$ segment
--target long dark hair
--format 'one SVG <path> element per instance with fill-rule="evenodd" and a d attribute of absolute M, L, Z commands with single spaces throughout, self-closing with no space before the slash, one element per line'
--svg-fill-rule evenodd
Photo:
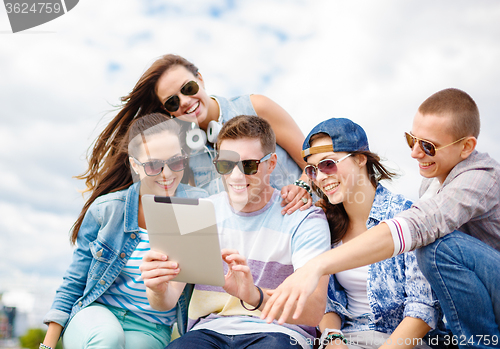
<path fill-rule="evenodd" d="M 91 179 L 90 174 L 82 178 L 87 178 L 87 185 L 92 184 L 92 187 L 88 189 L 91 194 L 85 203 L 79 216 L 72 228 L 70 240 L 72 244 L 76 243 L 77 236 L 85 215 L 91 205 L 95 200 L 99 196 L 124 189 L 134 183 L 128 159 L 130 153 L 135 156 L 135 150 L 134 139 L 140 134 L 147 135 L 151 135 L 159 133 L 163 131 L 169 131 L 173 134 L 178 135 L 180 131 L 180 127 L 175 121 L 170 119 L 167 115 L 159 113 L 153 113 L 136 117 L 127 128 L 122 129 L 125 133 L 118 138 L 114 137 L 114 143 L 103 161 L 104 163 Z"/>
<path fill-rule="evenodd" d="M 334 244 L 340 241 L 346 234 L 349 224 L 349 217 L 344 207 L 343 203 L 331 204 L 328 199 L 318 187 L 312 181 L 312 188 L 319 197 L 320 199 L 315 205 L 323 209 L 326 215 L 330 229 L 331 239 L 331 243 Z M 380 161 L 380 157 L 376 154 L 369 151 L 358 151 L 356 152 L 351 152 L 352 156 L 361 155 L 366 156 L 367 160 L 366 165 L 368 177 L 372 185 L 376 188 L 380 180 L 390 180 L 397 175 L 396 173 L 389 171 Z"/>

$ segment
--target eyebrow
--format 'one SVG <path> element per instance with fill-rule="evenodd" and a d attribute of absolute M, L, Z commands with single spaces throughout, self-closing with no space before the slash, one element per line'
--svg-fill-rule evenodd
<path fill-rule="evenodd" d="M 332 154 L 323 156 L 318 162 L 319 164 L 319 162 L 332 156 L 336 154 L 334 153 Z M 305 162 L 311 165 L 314 165 L 308 161 Z M 336 159 L 331 159 L 334 160 Z"/>
<path fill-rule="evenodd" d="M 419 139 L 433 143 L 438 149 L 440 147 L 438 146 L 442 143 L 440 142 L 436 142 L 436 141 L 425 138 L 423 138 L 416 136 L 410 131 L 409 134 Z"/>

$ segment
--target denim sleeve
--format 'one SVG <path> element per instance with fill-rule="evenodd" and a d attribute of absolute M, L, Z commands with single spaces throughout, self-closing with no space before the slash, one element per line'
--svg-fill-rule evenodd
<path fill-rule="evenodd" d="M 341 329 L 344 325 L 346 308 L 345 310 L 346 302 L 346 297 L 344 291 L 340 289 L 341 287 L 334 275 L 330 275 L 327 294 L 327 301 L 326 305 L 325 314 L 331 312 L 335 313 L 340 316 L 341 322 Z"/>
<path fill-rule="evenodd" d="M 44 318 L 43 322 L 47 324 L 51 322 L 55 322 L 65 327 L 71 313 L 72 307 L 83 294 L 86 287 L 90 264 L 93 258 L 89 247 L 90 242 L 96 240 L 100 226 L 91 211 L 92 207 L 87 212 L 78 233 L 77 246 L 73 253 L 72 261 L 63 278 L 63 282 L 56 292 L 56 295 L 50 310 Z"/>
<path fill-rule="evenodd" d="M 436 297 L 434 295 L 430 285 L 423 275 L 418 266 L 415 253 L 412 251 L 404 254 L 405 262 L 405 286 L 406 296 L 405 301 L 404 316 L 407 317 L 419 318 L 428 324 L 433 329 L 437 327 L 437 324 L 441 315 L 440 307 Z"/>

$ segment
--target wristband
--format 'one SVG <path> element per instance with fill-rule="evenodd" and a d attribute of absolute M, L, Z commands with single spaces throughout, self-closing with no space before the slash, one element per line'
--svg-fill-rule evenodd
<path fill-rule="evenodd" d="M 41 343 L 39 347 L 39 349 L 53 349 L 53 348 L 42 343 Z"/>
<path fill-rule="evenodd" d="M 327 345 L 331 343 L 332 340 L 341 339 L 341 341 L 345 344 L 347 344 L 347 341 L 343 334 L 337 333 L 329 333 L 325 338 L 323 342 L 323 345 Z"/>
<path fill-rule="evenodd" d="M 243 308 L 249 311 L 253 311 L 257 310 L 261 306 L 263 302 L 264 296 L 262 289 L 259 286 L 255 285 L 255 286 L 258 290 L 260 294 L 260 297 L 258 305 L 253 309 L 250 309 L 245 306 L 243 300 L 240 299 L 240 302 Z"/>
<path fill-rule="evenodd" d="M 293 184 L 300 187 L 304 189 L 308 192 L 311 197 L 312 195 L 311 188 L 305 181 L 298 179 Z"/>
<path fill-rule="evenodd" d="M 332 339 L 341 338 L 341 340 L 345 343 L 346 343 L 345 338 L 343 335 L 342 331 L 340 329 L 326 328 L 325 328 L 320 338 L 319 344 L 321 349 L 328 345 Z"/>

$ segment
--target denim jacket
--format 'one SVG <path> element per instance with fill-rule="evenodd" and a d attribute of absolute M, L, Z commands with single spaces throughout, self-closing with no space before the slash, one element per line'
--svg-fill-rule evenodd
<path fill-rule="evenodd" d="M 212 162 L 216 155 L 212 146 L 207 143 L 205 147 L 199 150 L 192 152 L 189 159 L 190 167 L 193 172 L 196 186 L 205 189 L 210 195 L 219 193 L 224 190 L 220 175 L 216 172 Z M 301 176 L 302 172 L 300 168 L 285 150 L 276 144 L 276 152 L 278 159 L 278 163 L 275 169 L 270 176 L 270 185 L 279 190 L 286 185 L 291 184 Z M 239 115 L 248 115 L 257 116 L 250 99 L 250 95 L 244 95 L 228 99 L 217 96 L 210 96 L 218 102 L 220 110 L 221 120 L 222 124 Z"/>
<path fill-rule="evenodd" d="M 63 283 L 58 289 L 51 308 L 44 319 L 44 323 L 55 322 L 65 327 L 77 312 L 96 301 L 113 283 L 120 273 L 138 244 L 140 240 L 139 236 L 138 215 L 139 193 L 140 182 L 132 185 L 127 189 L 111 193 L 98 197 L 89 208 L 84 218 L 77 237 L 77 246 L 73 253 L 73 259 L 63 278 Z M 178 326 L 180 332 L 184 332 L 187 315 L 188 296 L 184 292 L 180 297 L 177 307 Z M 208 196 L 206 191 L 183 184 L 179 184 L 175 195 L 179 197 L 199 198 Z"/>
<path fill-rule="evenodd" d="M 367 280 L 367 295 L 372 314 L 366 314 L 354 319 L 347 309 L 347 297 L 345 291 L 339 283 L 334 275 L 330 275 L 326 313 L 335 311 L 341 318 L 342 324 L 341 328 L 345 333 L 349 332 L 373 330 L 390 334 L 394 331 L 405 316 L 422 319 L 432 328 L 436 328 L 441 316 L 440 308 L 436 298 L 433 294 L 431 287 L 418 267 L 416 257 L 413 252 L 408 252 L 386 260 L 370 265 Z M 383 220 L 391 218 L 396 214 L 411 207 L 411 202 L 400 195 L 393 194 L 379 183 L 377 187 L 374 200 L 366 226 L 370 228 L 377 225 Z"/>

